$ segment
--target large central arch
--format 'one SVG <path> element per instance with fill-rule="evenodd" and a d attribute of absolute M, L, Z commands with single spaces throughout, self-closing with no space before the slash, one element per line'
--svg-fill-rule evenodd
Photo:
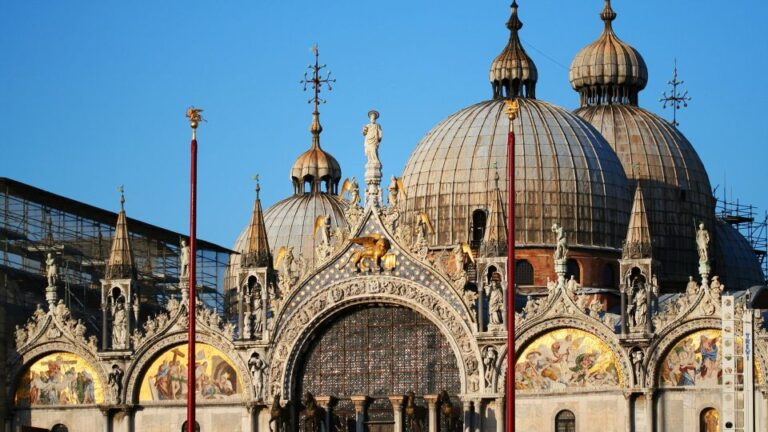
<path fill-rule="evenodd" d="M 459 387 L 459 394 L 478 391 L 479 369 L 479 351 L 471 336 L 471 332 L 467 325 L 439 295 L 412 282 L 394 278 L 383 278 L 390 281 L 371 285 L 354 281 L 346 281 L 329 286 L 306 301 L 296 314 L 285 321 L 288 325 L 277 335 L 270 369 L 271 395 L 281 394 L 284 399 L 297 399 L 298 381 L 303 356 L 311 347 L 314 337 L 319 334 L 341 313 L 368 305 L 387 305 L 407 308 L 430 322 L 445 339 L 458 369 Z"/>

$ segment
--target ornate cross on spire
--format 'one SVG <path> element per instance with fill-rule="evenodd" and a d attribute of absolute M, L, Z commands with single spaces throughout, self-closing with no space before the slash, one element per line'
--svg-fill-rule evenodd
<path fill-rule="evenodd" d="M 671 106 L 673 110 L 673 126 L 679 126 L 679 124 L 676 120 L 676 111 L 680 109 L 689 106 L 687 102 L 691 100 L 687 90 L 682 94 L 678 92 L 678 86 L 682 85 L 684 81 L 676 79 L 678 75 L 677 70 L 676 58 L 673 75 L 673 79 L 667 83 L 671 86 L 671 93 L 668 95 L 664 92 L 659 102 L 663 102 L 663 108 L 665 109 L 669 106 Z"/>
<path fill-rule="evenodd" d="M 260 186 L 259 174 L 257 174 L 252 177 L 252 178 L 256 183 L 255 189 L 256 193 L 256 199 L 259 199 L 260 189 L 261 189 Z"/>
<path fill-rule="evenodd" d="M 117 188 L 117 190 L 120 194 L 120 200 L 121 210 L 123 209 L 125 200 L 124 195 L 124 187 L 125 186 L 121 185 Z"/>
<path fill-rule="evenodd" d="M 331 72 L 328 72 L 324 78 L 320 71 L 328 66 L 324 64 L 319 64 L 319 49 L 316 43 L 311 49 L 315 56 L 315 61 L 314 65 L 310 64 L 308 67 L 312 72 L 312 76 L 310 77 L 308 72 L 305 72 L 304 78 L 301 82 L 304 86 L 304 91 L 306 91 L 308 87 L 312 87 L 314 94 L 312 98 L 308 100 L 308 103 L 314 103 L 314 113 L 319 113 L 318 108 L 319 104 L 326 103 L 326 100 L 320 98 L 321 88 L 325 84 L 330 92 L 332 89 L 332 83 L 336 83 L 336 80 L 331 78 Z"/>

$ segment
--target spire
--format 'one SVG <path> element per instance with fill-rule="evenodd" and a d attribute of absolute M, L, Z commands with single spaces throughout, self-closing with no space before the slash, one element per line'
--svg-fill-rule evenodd
<path fill-rule="evenodd" d="M 506 253 L 507 241 L 507 227 L 506 208 L 499 185 L 500 177 L 498 169 L 498 164 L 494 162 L 494 190 L 491 192 L 493 195 L 489 212 L 487 224 L 488 228 L 485 234 L 484 242 L 485 256 L 500 256 Z"/>
<path fill-rule="evenodd" d="M 589 106 L 618 104 L 637 105 L 639 92 L 645 88 L 648 78 L 647 66 L 639 52 L 631 46 L 620 40 L 613 31 L 612 23 L 617 17 L 616 12 L 612 9 L 610 0 L 605 0 L 605 5 L 599 16 L 604 23 L 604 30 L 598 39 L 580 51 L 573 60 L 569 72 L 569 77 L 573 89 L 580 93 L 580 106 Z"/>
<path fill-rule="evenodd" d="M 631 213 L 627 235 L 623 249 L 623 258 L 651 258 L 652 252 L 652 245 L 646 208 L 644 202 L 643 192 L 639 181 L 638 180 L 635 193 L 633 205 Z"/>
<path fill-rule="evenodd" d="M 494 99 L 520 97 L 535 98 L 535 88 L 538 76 L 536 67 L 533 61 L 527 54 L 522 46 L 518 32 L 524 26 L 518 16 L 518 4 L 513 0 L 511 15 L 507 23 L 507 27 L 510 31 L 509 41 L 499 56 L 492 62 L 490 70 L 490 80 L 492 84 Z"/>
<path fill-rule="evenodd" d="M 242 263 L 242 267 L 266 267 L 271 260 L 266 230 L 260 198 L 260 190 L 259 175 L 253 176 L 256 183 L 255 189 L 256 195 L 252 216 L 248 229 Z"/>
<path fill-rule="evenodd" d="M 119 213 L 111 250 L 106 269 L 106 279 L 129 279 L 135 277 L 135 272 L 133 256 L 127 225 L 127 220 L 124 208 L 125 199 L 123 185 L 118 188 L 120 194 L 120 202 L 121 208 Z"/>

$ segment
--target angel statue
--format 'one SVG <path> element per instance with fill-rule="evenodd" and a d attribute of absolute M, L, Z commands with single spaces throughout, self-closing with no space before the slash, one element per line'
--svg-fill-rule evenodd
<path fill-rule="evenodd" d="M 381 126 L 375 122 L 381 116 L 377 111 L 371 110 L 368 114 L 370 121 L 371 122 L 363 127 L 364 143 L 364 149 L 368 164 L 379 166 L 381 165 L 378 155 L 378 148 L 383 136 Z"/>
<path fill-rule="evenodd" d="M 388 201 L 391 207 L 397 207 L 399 195 L 402 193 L 403 197 L 405 197 L 405 191 L 402 179 L 391 175 L 391 181 L 388 187 Z"/>
<path fill-rule="evenodd" d="M 281 288 L 282 289 L 289 287 L 292 283 L 293 276 L 292 271 L 292 267 L 294 259 L 293 251 L 293 247 L 282 246 L 278 250 L 275 260 L 275 267 L 278 269 Z"/>
<path fill-rule="evenodd" d="M 359 186 L 355 177 L 345 179 L 344 183 L 343 183 L 339 194 L 339 198 L 344 198 L 345 193 L 349 194 L 347 201 L 347 203 L 353 206 L 358 206 L 360 199 L 360 193 Z"/>
<path fill-rule="evenodd" d="M 316 237 L 318 232 L 322 233 L 321 234 L 321 244 L 327 247 L 330 245 L 331 235 L 331 220 L 329 215 L 321 215 L 316 218 L 314 225 L 313 233 L 313 237 Z"/>
<path fill-rule="evenodd" d="M 426 243 L 427 239 L 427 234 L 433 234 L 434 230 L 429 217 L 427 213 L 421 211 L 418 216 L 417 225 L 417 239 L 416 244 Z"/>

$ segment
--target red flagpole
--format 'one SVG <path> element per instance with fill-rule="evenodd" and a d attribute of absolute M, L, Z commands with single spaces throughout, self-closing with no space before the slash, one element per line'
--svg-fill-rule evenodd
<path fill-rule="evenodd" d="M 196 426 L 195 414 L 196 400 L 195 370 L 196 308 L 196 228 L 197 150 L 196 130 L 200 120 L 199 110 L 190 107 L 188 114 L 192 129 L 191 152 L 190 191 L 190 232 L 189 247 L 188 280 L 189 293 L 188 306 L 189 317 L 188 324 L 187 382 L 187 432 L 196 432 Z"/>
<path fill-rule="evenodd" d="M 514 343 L 515 311 L 514 303 L 515 297 L 515 277 L 514 273 L 515 265 L 515 217 L 514 213 L 515 207 L 515 137 L 513 125 L 517 110 L 517 101 L 508 101 L 509 128 L 507 150 L 508 154 L 507 167 L 508 220 L 507 245 L 508 251 L 507 274 L 507 343 L 508 347 L 507 354 L 506 405 L 506 425 L 509 432 L 515 432 L 515 383 L 514 368 L 516 356 Z"/>

